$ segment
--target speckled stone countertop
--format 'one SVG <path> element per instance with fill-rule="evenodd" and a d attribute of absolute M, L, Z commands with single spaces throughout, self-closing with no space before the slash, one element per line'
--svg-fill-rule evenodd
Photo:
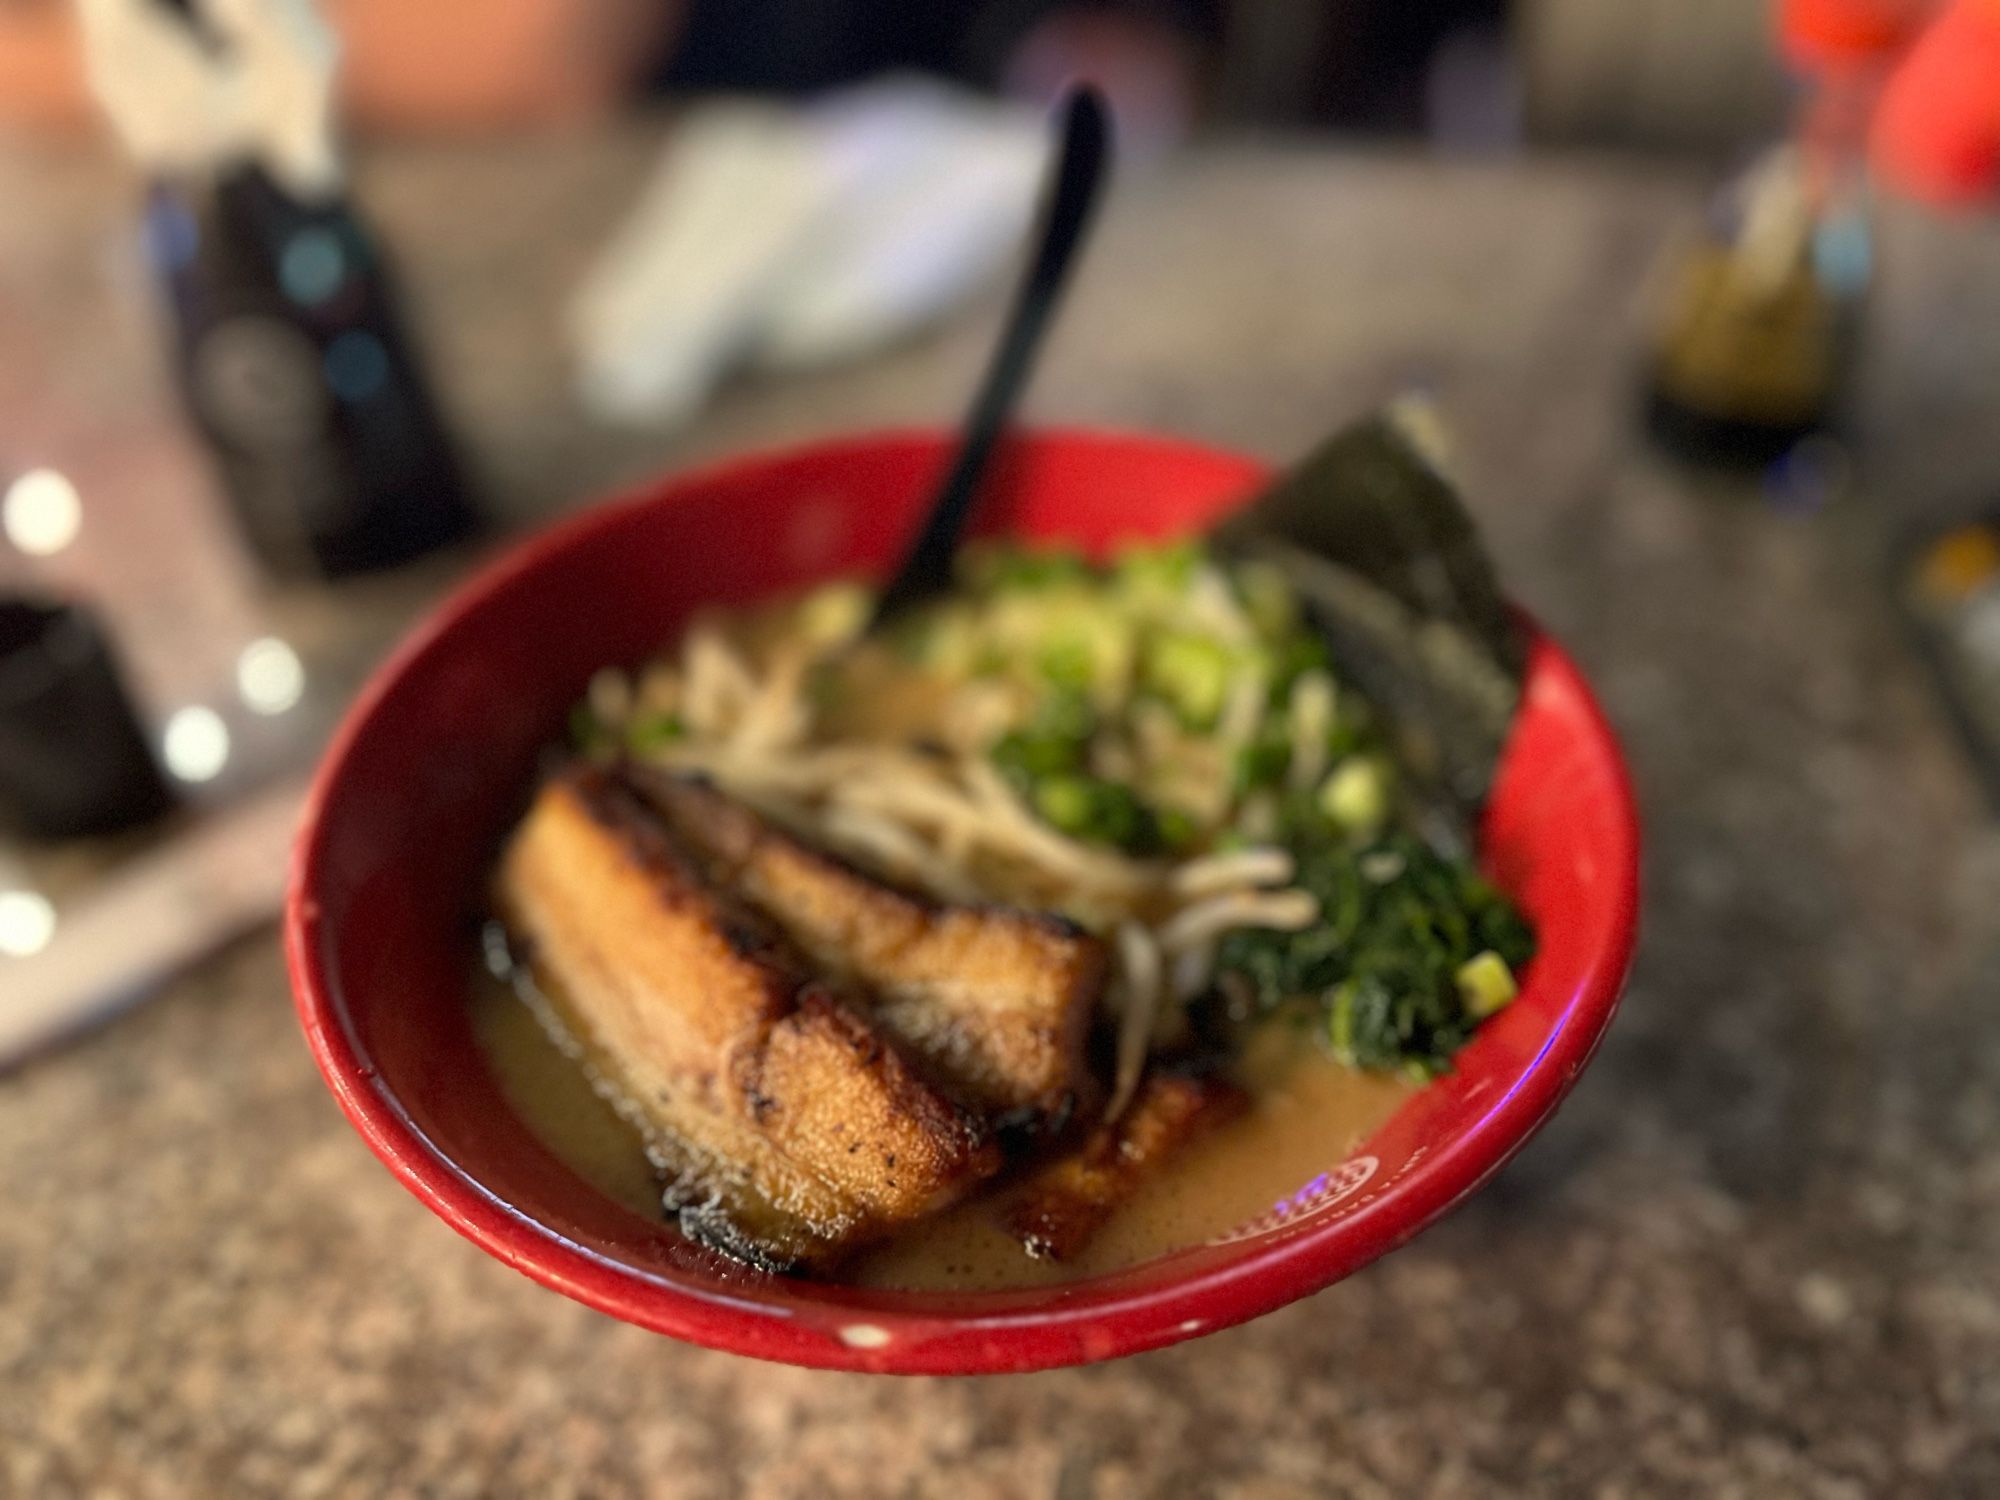
<path fill-rule="evenodd" d="M 1044 417 L 1165 427 L 1280 457 L 1412 378 L 1436 388 L 1459 432 L 1476 503 L 1515 592 L 1575 647 L 1628 741 L 1649 823 L 1645 936 L 1625 1010 L 1592 1070 L 1544 1136 L 1475 1200 L 1415 1244 L 1333 1290 L 1242 1329 L 1107 1367 L 968 1383 L 811 1374 L 678 1346 L 565 1302 L 462 1242 L 396 1185 L 339 1118 L 296 1033 L 275 940 L 248 940 L 116 1026 L 0 1080 L 0 1495 L 896 1497 L 1733 1496 L 2000 1496 L 2000 836 L 1876 584 L 1875 538 L 1910 510 L 2000 488 L 2000 236 L 1892 221 L 1862 414 L 1859 495 L 1814 516 L 1790 515 L 1647 458 L 1627 421 L 1642 279 L 1659 244 L 1696 203 L 1692 181 L 1607 160 L 1455 166 L 1268 146 L 1209 151 L 1121 193 L 1067 314 L 1033 401 Z M 650 144 L 635 134 L 400 153 L 366 163 L 360 192 L 402 253 L 446 393 L 503 508 L 526 519 L 667 463 L 814 431 L 955 415 L 992 330 L 994 306 L 860 370 L 733 389 L 690 436 L 593 431 L 566 401 L 558 299 L 642 177 Z M 201 527 L 199 475 L 171 419 L 127 230 L 131 184 L 95 155 L 0 150 L 0 466 L 69 465 L 94 504 L 130 507 L 126 547 L 87 535 L 78 562 L 117 580 L 116 607 L 142 617 L 169 587 L 128 538 Z M 223 557 L 199 596 L 131 641 L 141 679 L 164 702 L 239 624 L 279 609 Z M 409 602 L 393 587 L 354 594 L 387 620 Z"/>

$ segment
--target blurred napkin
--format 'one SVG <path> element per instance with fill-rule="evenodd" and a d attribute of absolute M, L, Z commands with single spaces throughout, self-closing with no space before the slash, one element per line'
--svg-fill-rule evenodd
<path fill-rule="evenodd" d="M 987 282 L 1013 256 L 1033 214 L 1047 144 L 1039 113 L 914 79 L 896 77 L 827 96 L 809 107 L 735 100 L 696 106 L 678 124 L 649 188 L 575 296 L 569 315 L 582 403 L 602 419 L 654 423 L 682 421 L 698 410 L 718 382 L 739 367 L 798 370 L 862 356 L 946 314 Z"/>

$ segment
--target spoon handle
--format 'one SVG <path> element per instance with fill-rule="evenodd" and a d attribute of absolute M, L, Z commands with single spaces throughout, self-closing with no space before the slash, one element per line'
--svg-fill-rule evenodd
<path fill-rule="evenodd" d="M 1046 193 L 1037 249 L 1019 287 L 1000 341 L 966 420 L 951 469 L 930 506 L 922 528 L 877 603 L 874 625 L 947 588 L 958 538 L 971 511 L 994 448 L 1011 415 L 1031 369 L 1042 335 L 1063 291 L 1072 262 L 1090 224 L 1110 157 L 1110 123 L 1104 99 L 1094 87 L 1083 83 L 1067 94 L 1062 111 L 1059 156 Z"/>

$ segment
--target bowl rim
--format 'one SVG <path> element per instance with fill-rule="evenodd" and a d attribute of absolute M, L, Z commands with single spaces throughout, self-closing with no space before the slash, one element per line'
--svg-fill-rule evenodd
<path fill-rule="evenodd" d="M 938 427 L 900 427 L 825 437 L 740 453 L 635 483 L 501 549 L 438 602 L 371 674 L 341 720 L 310 786 L 291 854 L 284 911 L 284 943 L 296 1009 L 313 1057 L 344 1115 L 380 1160 L 428 1208 L 495 1258 L 573 1299 L 628 1322 L 709 1348 L 810 1367 L 903 1374 L 972 1374 L 1021 1372 L 1119 1357 L 1231 1327 L 1322 1289 L 1401 1245 L 1472 1194 L 1533 1137 L 1587 1066 L 1618 1006 L 1638 934 L 1640 826 L 1630 775 L 1619 744 L 1579 669 L 1560 647 L 1525 614 L 1537 672 L 1557 681 L 1573 702 L 1593 759 L 1609 776 L 1619 870 L 1610 897 L 1611 935 L 1523 1078 L 1472 1130 L 1407 1169 L 1380 1196 L 1235 1260 L 1146 1288 L 1093 1292 L 1089 1281 L 1052 1288 L 1052 1301 L 1030 1309 L 963 1315 L 897 1311 L 881 1304 L 895 1295 L 871 1291 L 869 1307 L 827 1304 L 812 1318 L 739 1295 L 666 1281 L 608 1259 L 504 1202 L 429 1141 L 367 1064 L 324 964 L 318 891 L 325 874 L 327 842 L 355 747 L 398 682 L 447 644 L 462 622 L 518 577 L 640 511 L 765 469 L 895 445 L 934 446 L 949 435 Z M 1027 442 L 1140 444 L 1269 472 L 1268 462 L 1218 446 L 1153 432 L 1063 425 L 1027 428 Z"/>

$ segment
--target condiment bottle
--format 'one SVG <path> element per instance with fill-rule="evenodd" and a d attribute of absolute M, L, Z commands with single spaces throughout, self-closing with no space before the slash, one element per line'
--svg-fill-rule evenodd
<path fill-rule="evenodd" d="M 1671 269 L 1652 367 L 1648 406 L 1649 425 L 1667 445 L 1700 458 L 1759 465 L 1778 458 L 1802 439 L 1836 423 L 1873 258 L 1863 163 L 1869 123 L 1908 8 L 1894 0 L 1789 0 L 1780 13 L 1786 48 L 1800 80 L 1794 128 L 1788 143 L 1768 151 L 1718 198 L 1699 237 Z"/>
<path fill-rule="evenodd" d="M 231 506 L 252 549 L 274 571 L 332 576 L 393 564 L 459 537 L 475 522 L 461 472 L 404 330 L 388 268 L 342 191 L 329 107 L 337 45 L 310 0 L 245 0 L 191 10 L 183 0 L 103 0 L 82 8 L 91 83 L 127 145 L 152 180 L 146 214 L 148 252 L 166 293 L 179 381 L 194 421 L 211 448 Z"/>

